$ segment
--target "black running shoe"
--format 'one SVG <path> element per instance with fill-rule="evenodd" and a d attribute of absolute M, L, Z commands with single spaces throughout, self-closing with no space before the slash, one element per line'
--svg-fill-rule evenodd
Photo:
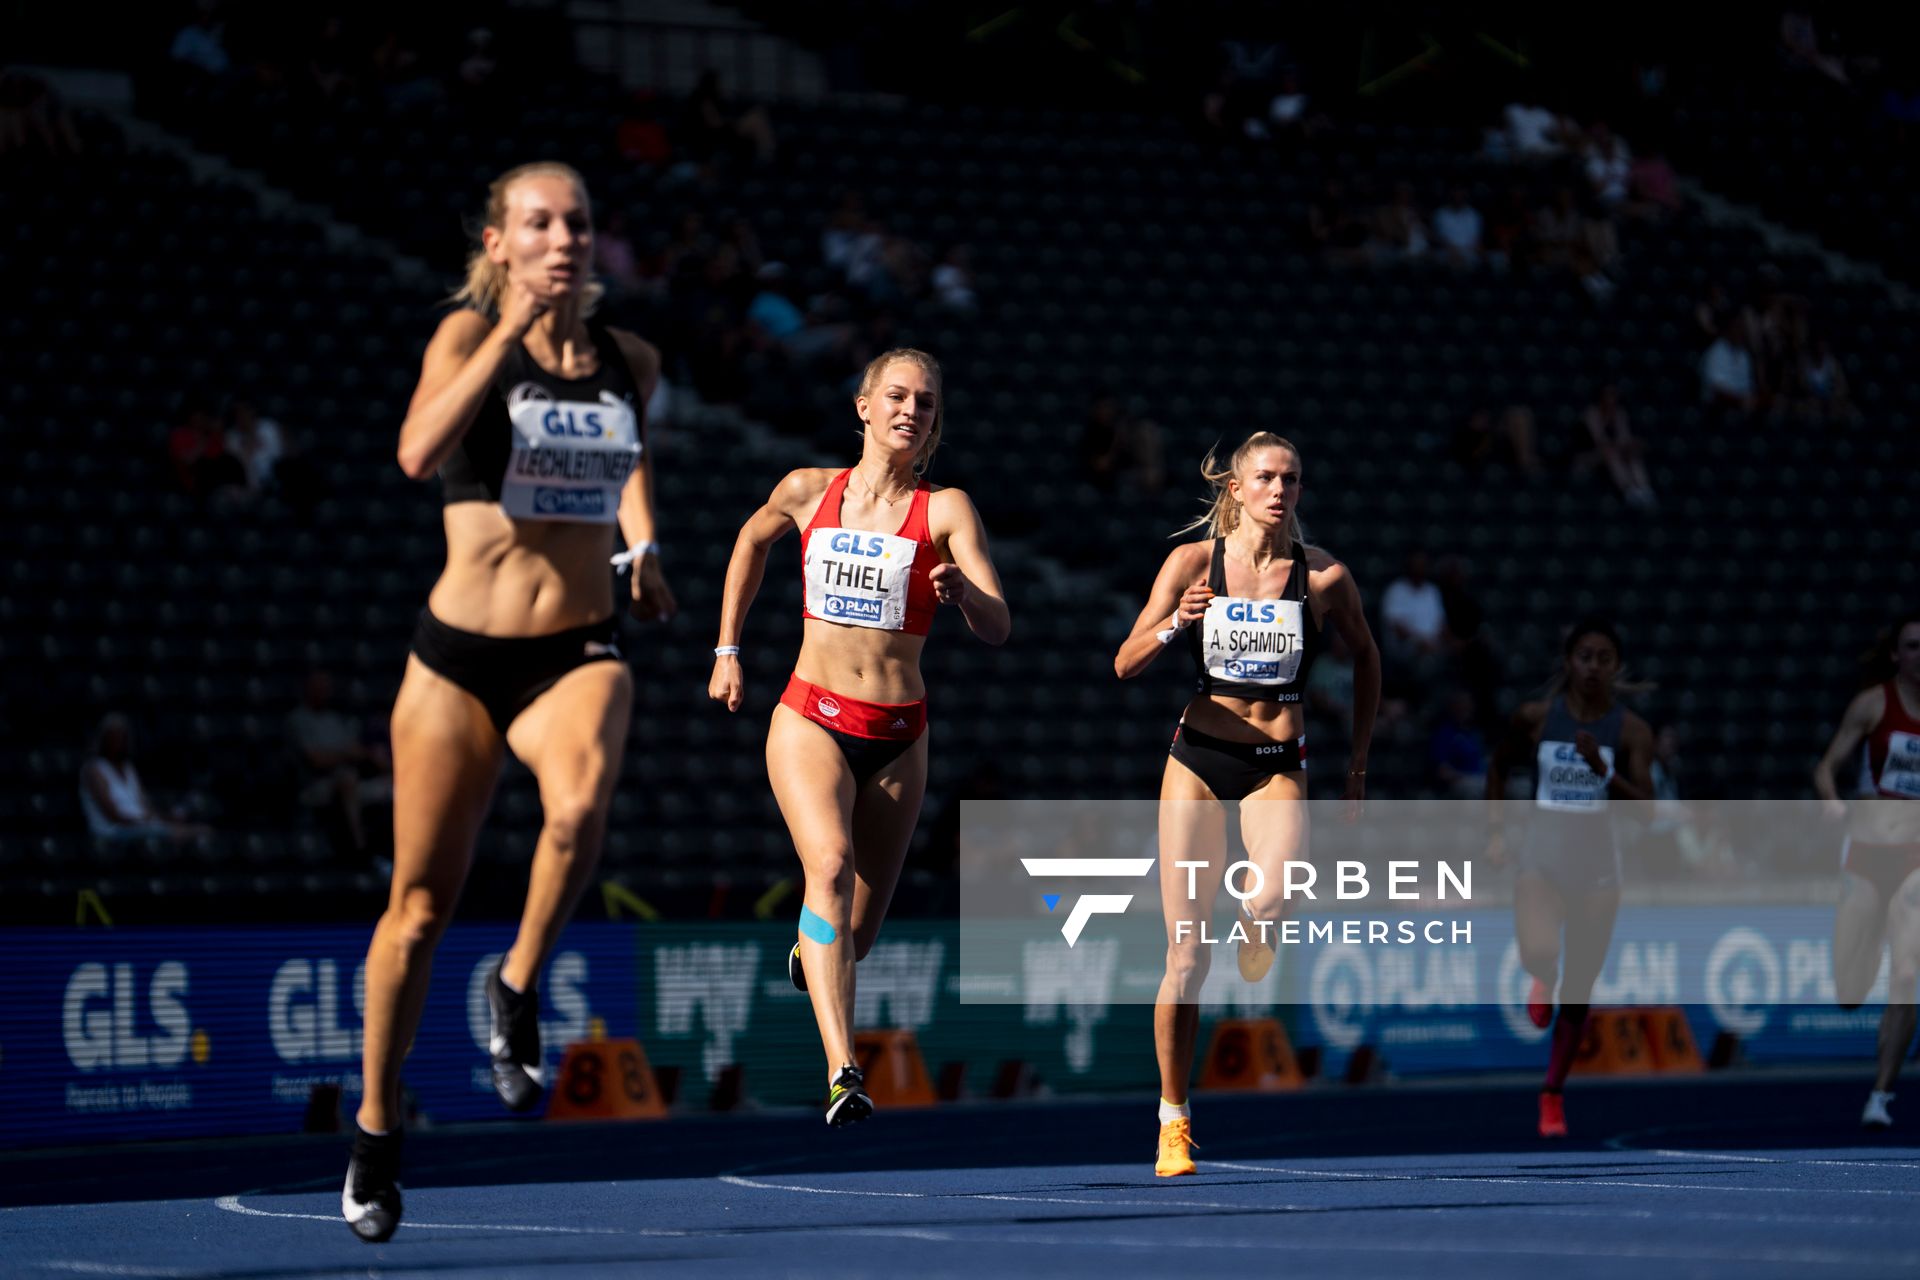
<path fill-rule="evenodd" d="M 801 960 L 798 941 L 797 940 L 789 954 L 788 963 L 788 971 L 790 980 L 795 989 L 802 993 L 806 993 L 808 989 L 805 972 Z"/>
<path fill-rule="evenodd" d="M 874 1113 L 875 1107 L 864 1087 L 864 1075 L 857 1066 L 848 1065 L 842 1067 L 831 1083 L 829 1096 L 825 1110 L 825 1119 L 830 1126 L 838 1127 L 864 1121 Z"/>
<path fill-rule="evenodd" d="M 382 1136 L 368 1135 L 356 1125 L 351 1157 L 342 1196 L 342 1212 L 353 1233 L 363 1241 L 372 1244 L 383 1243 L 393 1236 L 402 1217 L 402 1190 L 397 1180 L 404 1134 L 401 1129 Z"/>
<path fill-rule="evenodd" d="M 497 1093 L 509 1110 L 522 1113 L 537 1106 L 546 1088 L 538 1015 L 539 1005 L 537 990 L 517 994 L 504 986 L 499 964 L 489 974 L 486 986 L 491 1015 L 490 1047 L 492 1080 Z"/>

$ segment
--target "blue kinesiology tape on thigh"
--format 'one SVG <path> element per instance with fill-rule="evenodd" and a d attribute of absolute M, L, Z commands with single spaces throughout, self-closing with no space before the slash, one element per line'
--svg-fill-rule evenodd
<path fill-rule="evenodd" d="M 823 945 L 830 945 L 836 940 L 837 934 L 833 926 L 809 907 L 803 904 L 798 923 L 799 931 L 808 938 Z"/>

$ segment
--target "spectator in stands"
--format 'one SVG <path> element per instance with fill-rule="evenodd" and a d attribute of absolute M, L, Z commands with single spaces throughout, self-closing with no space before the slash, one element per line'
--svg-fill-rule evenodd
<path fill-rule="evenodd" d="M 1329 178 L 1319 199 L 1308 207 L 1308 232 L 1311 243 L 1332 262 L 1339 264 L 1365 263 L 1369 258 L 1369 237 L 1366 227 L 1352 211 L 1344 184 L 1339 178 Z"/>
<path fill-rule="evenodd" d="M 1559 153 L 1562 147 L 1563 123 L 1555 113 L 1542 106 L 1513 103 L 1505 108 L 1505 132 L 1501 140 L 1514 157 L 1524 160 L 1546 159 Z"/>
<path fill-rule="evenodd" d="M 277 420 L 260 417 L 252 401 L 242 398 L 233 401 L 228 410 L 228 438 L 234 454 L 244 469 L 245 486 L 251 497 L 263 496 L 274 488 L 277 468 L 286 454 L 285 434 Z"/>
<path fill-rule="evenodd" d="M 1516 266 L 1525 267 L 1533 262 L 1536 250 L 1532 234 L 1532 221 L 1527 194 L 1523 186 L 1516 184 L 1509 188 L 1504 198 L 1495 205 L 1487 225 L 1485 240 L 1488 262 L 1496 268 L 1504 271 Z"/>
<path fill-rule="evenodd" d="M 1516 467 L 1528 479 L 1539 478 L 1544 470 L 1536 452 L 1534 415 L 1527 404 L 1513 404 L 1501 410 L 1497 418 L 1492 411 L 1484 407 L 1474 410 L 1454 432 L 1451 448 L 1453 459 L 1475 471 L 1496 461 Z"/>
<path fill-rule="evenodd" d="M 1655 148 L 1633 160 L 1630 182 L 1631 200 L 1626 209 L 1637 217 L 1657 219 L 1680 210 L 1683 204 L 1679 191 L 1675 174 L 1662 149 Z"/>
<path fill-rule="evenodd" d="M 718 71 L 708 67 L 702 74 L 688 100 L 685 125 L 685 144 L 698 156 L 731 155 L 764 163 L 770 162 L 776 153 L 777 143 L 770 119 L 761 107 L 739 108 L 726 97 Z"/>
<path fill-rule="evenodd" d="M 1483 229 L 1481 214 L 1471 201 L 1465 185 L 1455 184 L 1451 187 L 1447 203 L 1436 210 L 1433 216 L 1433 234 L 1450 262 L 1460 265 L 1476 265 L 1481 257 Z"/>
<path fill-rule="evenodd" d="M 1424 256 L 1428 247 L 1428 238 L 1425 222 L 1415 201 L 1411 183 L 1401 182 L 1395 184 L 1391 200 L 1377 210 L 1374 221 L 1374 233 L 1386 257 L 1412 260 Z"/>
<path fill-rule="evenodd" d="M 1580 214 L 1572 187 L 1562 184 L 1556 188 L 1549 204 L 1540 208 L 1532 220 L 1530 229 L 1535 248 L 1534 261 L 1540 265 L 1551 266 L 1570 265 L 1574 254 L 1584 239 L 1584 219 Z"/>
<path fill-rule="evenodd" d="M 1156 493 L 1164 486 L 1160 427 L 1142 414 L 1130 410 L 1113 391 L 1101 389 L 1090 399 L 1080 439 L 1080 454 L 1087 479 L 1101 492 L 1112 492 L 1118 485 L 1137 492 Z"/>
<path fill-rule="evenodd" d="M 306 676 L 302 701 L 286 718 L 286 734 L 300 777 L 299 799 L 305 807 L 329 815 L 329 826 L 352 853 L 363 854 L 369 849 L 364 809 L 371 803 L 392 801 L 391 759 L 384 744 L 367 744 L 360 722 L 332 705 L 332 682 L 328 672 L 315 669 Z"/>
<path fill-rule="evenodd" d="M 1595 123 L 1583 142 L 1584 150 L 1583 166 L 1589 189 L 1602 208 L 1612 211 L 1627 199 L 1632 168 L 1632 156 L 1625 142 L 1613 133 L 1604 120 Z"/>
<path fill-rule="evenodd" d="M 197 0 L 194 19 L 175 35 L 168 55 L 175 64 L 209 76 L 218 77 L 228 74 L 231 64 L 224 42 L 225 34 L 217 0 Z"/>
<path fill-rule="evenodd" d="M 351 68 L 354 61 L 348 48 L 343 18 L 337 14 L 329 14 L 321 19 L 318 34 L 312 41 L 306 64 L 307 87 L 317 95 L 324 105 L 343 105 L 352 98 L 356 87 Z"/>
<path fill-rule="evenodd" d="M 1746 322 L 1743 316 L 1733 315 L 1702 357 L 1700 368 L 1703 400 L 1710 404 L 1752 412 L 1758 403 L 1754 364 L 1748 341 Z"/>
<path fill-rule="evenodd" d="M 424 70 L 419 56 L 398 25 L 389 25 L 383 31 L 370 52 L 368 60 L 371 82 L 378 87 L 386 106 L 397 109 L 434 101 L 441 96 L 441 86 Z"/>
<path fill-rule="evenodd" d="M 204 399 L 189 401 L 183 421 L 169 435 L 169 452 L 176 485 L 181 492 L 205 502 L 224 500 L 229 490 L 244 491 L 248 482 L 244 465 L 229 449 L 221 422 Z"/>
<path fill-rule="evenodd" d="M 1784 65 L 1791 70 L 1812 72 L 1826 77 L 1842 85 L 1849 84 L 1849 76 L 1841 59 L 1821 51 L 1817 29 L 1811 16 L 1800 11 L 1788 10 L 1782 12 L 1779 25 L 1780 51 Z"/>
<path fill-rule="evenodd" d="M 1468 799 L 1484 796 L 1487 765 L 1486 741 L 1476 721 L 1474 698 L 1464 690 L 1456 689 L 1447 696 L 1443 710 L 1429 739 L 1429 762 L 1433 781 L 1445 795 L 1453 798 Z"/>
<path fill-rule="evenodd" d="M 188 812 L 184 808 L 162 815 L 151 802 L 133 762 L 133 739 L 129 719 L 116 711 L 105 716 L 98 727 L 79 776 L 81 805 L 93 838 L 103 844 L 152 839 L 179 845 L 203 839 L 211 833 L 204 825 L 185 821 Z"/>
<path fill-rule="evenodd" d="M 1389 682 L 1396 692 L 1414 702 L 1423 702 L 1444 657 L 1446 634 L 1445 606 L 1438 586 L 1428 577 L 1429 563 L 1426 551 L 1416 550 L 1408 555 L 1403 574 L 1388 585 L 1382 598 L 1381 617 L 1384 626 L 1382 650 L 1386 657 Z"/>
<path fill-rule="evenodd" d="M 499 63 L 494 51 L 494 36 L 490 29 L 476 26 L 467 33 L 465 46 L 456 67 L 455 88 L 470 102 L 485 99 L 490 94 L 499 71 Z"/>
<path fill-rule="evenodd" d="M 1709 282 L 1701 296 L 1695 303 L 1693 315 L 1698 333 L 1704 341 L 1711 342 L 1721 336 L 1734 312 L 1724 289 L 1718 282 Z"/>
<path fill-rule="evenodd" d="M 759 238 L 749 218 L 736 214 L 727 219 L 722 241 L 732 248 L 738 257 L 742 272 L 747 276 L 755 276 L 766 262 Z"/>
<path fill-rule="evenodd" d="M 1797 385 L 1803 409 L 1814 417 L 1848 418 L 1853 415 L 1848 396 L 1848 383 L 1843 367 L 1835 356 L 1827 339 L 1816 339 L 1811 349 L 1800 352 Z"/>
<path fill-rule="evenodd" d="M 43 78 L 15 68 L 0 69 L 0 157 L 35 144 L 48 155 L 80 155 L 84 148 L 71 115 L 53 87 Z"/>
<path fill-rule="evenodd" d="M 849 367 L 852 338 L 851 326 L 845 323 L 813 323 L 795 302 L 789 272 L 783 263 L 770 262 L 759 270 L 759 290 L 748 307 L 747 318 L 760 338 L 775 345 L 803 367 L 829 361 L 842 370 Z"/>
<path fill-rule="evenodd" d="M 1446 636 L 1459 680 L 1473 701 L 1477 721 L 1488 733 L 1497 731 L 1499 723 L 1496 701 L 1501 677 L 1500 662 L 1484 623 L 1485 610 L 1472 586 L 1469 564 L 1458 555 L 1443 558 L 1436 571 L 1446 623 Z"/>
<path fill-rule="evenodd" d="M 1645 464 L 1642 444 L 1632 433 L 1628 417 L 1620 403 L 1616 385 L 1606 384 L 1583 412 L 1582 419 L 1591 448 L 1575 457 L 1575 470 L 1577 474 L 1597 465 L 1605 468 L 1626 502 L 1635 507 L 1650 509 L 1656 504 Z"/>
<path fill-rule="evenodd" d="M 975 285 L 970 263 L 970 251 L 966 245 L 958 244 L 950 247 L 932 274 L 933 291 L 940 304 L 948 310 L 964 314 L 973 312 L 977 305 Z"/>
<path fill-rule="evenodd" d="M 616 296 L 630 296 L 643 288 L 636 251 L 627 233 L 627 221 L 623 212 L 616 209 L 608 211 L 594 237 L 594 256 L 596 270 L 611 283 Z"/>

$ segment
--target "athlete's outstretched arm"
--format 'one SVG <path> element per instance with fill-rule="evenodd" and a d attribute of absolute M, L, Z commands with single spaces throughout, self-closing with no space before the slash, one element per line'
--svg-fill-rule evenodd
<path fill-rule="evenodd" d="M 638 403 L 635 407 L 643 450 L 621 493 L 617 519 L 628 548 L 634 548 L 657 542 L 652 454 L 644 449 L 646 408 L 658 384 L 659 357 L 656 349 L 635 335 L 619 330 L 610 331 L 626 359 L 638 392 Z M 658 551 L 652 551 L 638 558 L 630 567 L 631 612 L 641 620 L 670 619 L 677 611 L 677 603 L 667 583 Z"/>
<path fill-rule="evenodd" d="M 1870 733 L 1884 711 L 1885 696 L 1881 687 L 1866 689 L 1852 700 L 1826 752 L 1813 770 L 1812 779 L 1817 795 L 1826 802 L 1830 812 L 1844 812 L 1835 777 L 1835 770 L 1857 751 L 1862 740 Z"/>
<path fill-rule="evenodd" d="M 939 491 L 941 531 L 935 533 L 936 545 L 940 545 L 947 562 L 934 568 L 930 577 L 940 604 L 957 604 L 974 634 L 991 645 L 1003 644 L 1010 634 L 1010 614 L 998 574 L 991 561 L 984 527 L 969 497 L 959 489 L 949 488 Z"/>
<path fill-rule="evenodd" d="M 509 284 L 498 321 L 491 323 L 478 312 L 463 309 L 445 316 L 429 343 L 423 359 L 422 372 L 402 425 L 396 455 L 400 466 L 410 479 L 429 480 L 458 445 L 475 418 L 503 361 L 519 344 L 549 303 L 535 297 L 523 284 Z"/>
<path fill-rule="evenodd" d="M 1328 617 L 1353 653 L 1354 662 L 1354 688 L 1352 744 L 1344 795 L 1352 801 L 1364 797 L 1366 770 L 1381 691 L 1381 657 L 1365 617 L 1364 607 L 1355 578 L 1343 563 L 1334 560 L 1322 571 L 1320 585 Z"/>
<path fill-rule="evenodd" d="M 1143 673 L 1182 630 L 1203 620 L 1213 594 L 1206 584 L 1206 558 L 1211 544 L 1202 542 L 1176 547 L 1168 556 L 1156 578 L 1149 599 L 1115 657 L 1116 676 L 1127 680 Z"/>
<path fill-rule="evenodd" d="M 785 534 L 797 527 L 799 513 L 819 496 L 819 484 L 810 470 L 791 471 L 776 487 L 765 504 L 744 522 L 730 558 L 724 586 L 717 648 L 738 647 L 747 614 L 763 580 L 768 550 Z M 709 697 L 726 705 L 729 711 L 737 711 L 743 699 L 742 667 L 736 654 L 716 655 L 709 687 Z"/>

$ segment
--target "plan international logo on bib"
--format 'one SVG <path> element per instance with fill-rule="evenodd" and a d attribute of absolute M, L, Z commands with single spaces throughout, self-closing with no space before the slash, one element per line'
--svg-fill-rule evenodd
<path fill-rule="evenodd" d="M 539 515 L 603 515 L 606 509 L 606 493 L 598 489 L 579 490 L 543 487 L 535 490 L 533 501 L 533 510 Z"/>
<path fill-rule="evenodd" d="M 825 612 L 827 617 L 876 622 L 882 621 L 884 601 L 880 599 L 831 595 L 826 597 Z"/>
<path fill-rule="evenodd" d="M 1250 679 L 1264 679 L 1275 678 L 1280 675 L 1280 665 L 1277 661 L 1242 659 L 1231 659 L 1224 665 L 1228 676 Z"/>

